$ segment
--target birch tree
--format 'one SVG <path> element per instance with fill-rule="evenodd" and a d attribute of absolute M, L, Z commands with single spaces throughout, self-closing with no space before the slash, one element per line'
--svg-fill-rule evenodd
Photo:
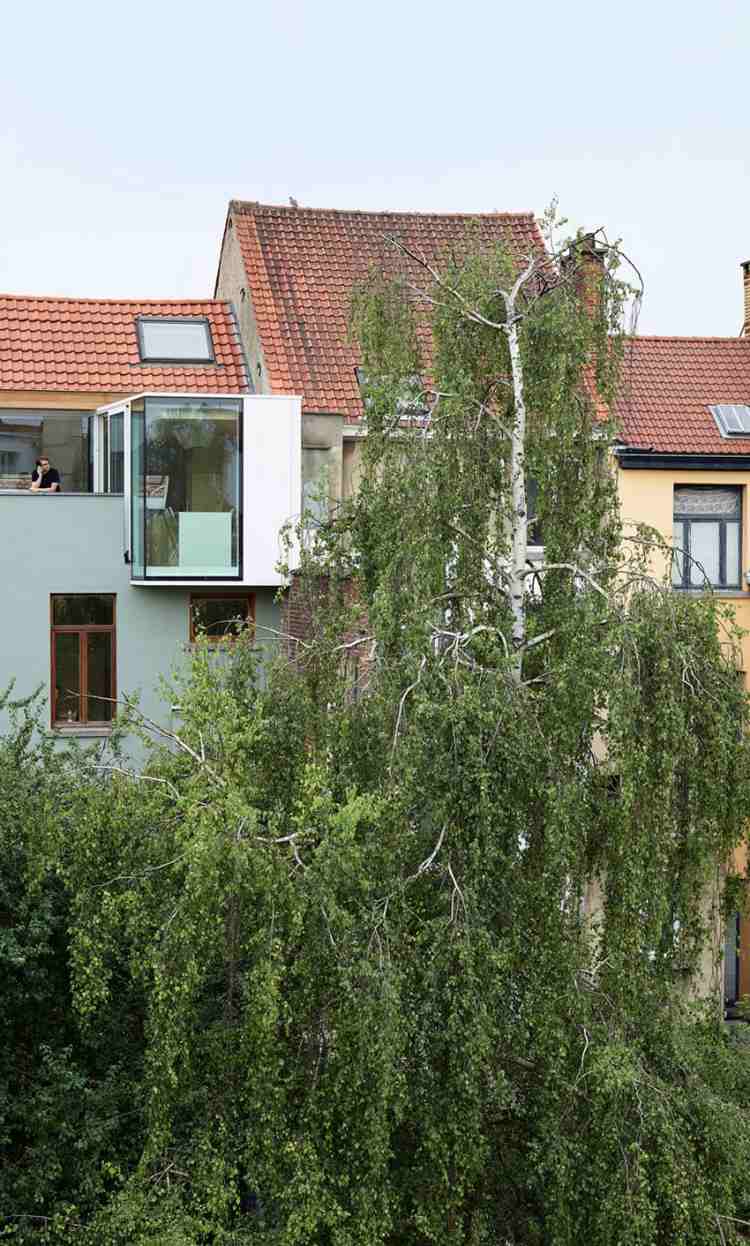
<path fill-rule="evenodd" d="M 75 1012 L 85 1033 L 114 1031 L 123 995 L 133 1001 L 143 1054 L 126 1147 L 111 1146 L 96 1196 L 80 1197 L 56 1240 L 100 1246 L 252 1242 L 283 1246 L 595 1246 L 718 1246 L 741 1241 L 750 1217 L 750 1072 L 724 1032 L 715 999 L 691 1006 L 686 991 L 709 935 L 700 899 L 708 880 L 744 834 L 750 785 L 745 738 L 747 707 L 731 652 L 732 624 L 711 598 L 676 594 L 649 574 L 650 534 L 623 542 L 608 457 L 625 293 L 617 278 L 618 251 L 600 237 L 593 305 L 578 242 L 540 256 L 506 254 L 471 239 L 444 267 L 404 252 L 399 282 L 377 274 L 355 295 L 353 323 L 362 351 L 366 418 L 361 489 L 304 548 L 303 572 L 319 605 L 310 632 L 260 680 L 250 635 L 217 650 L 202 642 L 166 697 L 182 714 L 176 731 L 124 707 L 125 722 L 152 744 L 145 769 L 91 759 L 35 842 L 38 861 L 65 888 Z M 583 902 L 593 881 L 602 894 L 595 930 Z"/>

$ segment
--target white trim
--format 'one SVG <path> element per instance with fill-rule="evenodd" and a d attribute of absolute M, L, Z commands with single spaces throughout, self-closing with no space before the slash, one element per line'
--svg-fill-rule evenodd
<path fill-rule="evenodd" d="M 292 399 L 302 400 L 299 395 L 287 394 L 262 395 L 247 391 L 230 393 L 225 391 L 207 392 L 192 392 L 180 390 L 156 391 L 141 391 L 120 398 L 116 401 L 96 408 L 96 414 L 104 414 L 127 403 L 149 397 L 166 397 L 196 399 L 214 399 L 241 400 L 251 397 L 257 401 L 268 401 L 272 402 L 285 401 Z"/>

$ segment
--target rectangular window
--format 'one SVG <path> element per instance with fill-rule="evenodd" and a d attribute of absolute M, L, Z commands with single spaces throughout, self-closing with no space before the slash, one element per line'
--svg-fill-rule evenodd
<path fill-rule="evenodd" d="M 252 594 L 242 593 L 229 593 L 192 594 L 190 600 L 190 639 L 193 643 L 199 635 L 205 635 L 209 641 L 218 642 L 224 639 L 235 637 L 247 628 L 252 628 L 254 624 L 254 598 Z"/>
<path fill-rule="evenodd" d="M 132 501 L 132 556 L 133 578 L 158 579 L 241 579 L 241 462 L 242 400 L 177 398 L 150 396 L 131 407 Z"/>
<path fill-rule="evenodd" d="M 141 362 L 213 363 L 215 359 L 209 323 L 206 318 L 155 318 L 139 317 L 136 321 Z"/>
<path fill-rule="evenodd" d="M 739 487 L 679 486 L 674 489 L 674 506 L 672 583 L 674 587 L 685 589 L 725 588 L 738 590 L 741 586 L 741 495 Z"/>
<path fill-rule="evenodd" d="M 54 594 L 51 600 L 52 726 L 107 726 L 114 717 L 116 690 L 115 665 L 115 595 L 85 594 L 60 595 Z"/>
<path fill-rule="evenodd" d="M 5 409 L 0 412 L 0 489 L 29 489 L 37 460 L 45 458 L 58 473 L 62 492 L 87 493 L 92 491 L 89 466 L 91 422 L 90 413 L 85 411 Z"/>

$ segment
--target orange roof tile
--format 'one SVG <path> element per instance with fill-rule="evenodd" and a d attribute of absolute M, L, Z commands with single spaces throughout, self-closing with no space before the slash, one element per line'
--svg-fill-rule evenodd
<path fill-rule="evenodd" d="M 620 391 L 616 411 L 623 441 L 631 448 L 663 453 L 729 455 L 750 453 L 750 438 L 722 438 L 708 406 L 721 404 L 750 404 L 750 338 L 712 338 L 634 337 L 626 343 Z"/>
<path fill-rule="evenodd" d="M 0 295 L 0 390 L 71 391 L 134 393 L 148 389 L 205 392 L 245 392 L 249 389 L 242 349 L 231 303 L 217 300 L 143 301 L 51 298 Z M 210 324 L 216 361 L 212 365 L 140 363 L 135 318 L 141 315 L 171 317 L 206 317 Z"/>
<path fill-rule="evenodd" d="M 227 226 L 236 230 L 272 391 L 302 394 L 304 410 L 342 413 L 350 421 L 361 419 L 362 407 L 355 372 L 359 355 L 347 335 L 352 287 L 365 277 L 374 263 L 387 272 L 403 271 L 404 263 L 388 240 L 395 237 L 433 262 L 470 243 L 504 243 L 519 260 L 533 250 L 543 251 L 544 244 L 533 214 L 496 213 L 479 215 L 451 215 L 349 211 L 286 207 L 231 201 Z M 415 265 L 415 280 L 423 276 Z"/>

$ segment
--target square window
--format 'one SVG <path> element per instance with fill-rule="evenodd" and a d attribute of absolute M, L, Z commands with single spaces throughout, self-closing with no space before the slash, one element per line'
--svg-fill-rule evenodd
<path fill-rule="evenodd" d="M 211 363 L 215 360 L 209 321 L 205 318 L 156 318 L 138 317 L 136 321 L 141 362 Z"/>
<path fill-rule="evenodd" d="M 116 692 L 115 663 L 115 596 L 110 594 L 54 594 L 51 598 L 51 665 L 52 675 L 51 718 L 53 727 L 76 726 L 108 726 L 114 717 Z"/>
<path fill-rule="evenodd" d="M 672 584 L 679 589 L 739 589 L 741 585 L 741 492 L 739 487 L 699 486 L 677 486 L 674 491 Z"/>
<path fill-rule="evenodd" d="M 205 635 L 210 642 L 217 643 L 227 639 L 233 639 L 246 629 L 254 627 L 254 599 L 253 594 L 230 592 L 224 593 L 191 594 L 190 603 L 190 641 L 194 642 L 199 635 Z"/>

